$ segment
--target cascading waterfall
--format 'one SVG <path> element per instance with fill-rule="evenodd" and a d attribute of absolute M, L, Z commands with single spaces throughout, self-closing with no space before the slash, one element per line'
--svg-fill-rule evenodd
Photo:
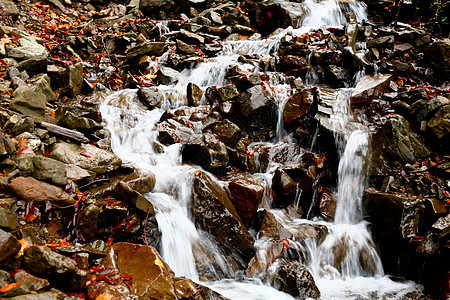
<path fill-rule="evenodd" d="M 100 109 L 111 135 L 111 147 L 117 155 L 143 172 L 153 172 L 156 176 L 156 186 L 154 192 L 145 195 L 155 207 L 158 224 L 162 234 L 160 253 L 178 276 L 185 276 L 195 280 L 200 279 L 195 262 L 213 258 L 220 269 L 218 278 L 233 278 L 234 272 L 220 253 L 219 247 L 203 232 L 196 229 L 190 214 L 193 174 L 198 168 L 182 165 L 180 143 L 166 147 L 156 143 L 157 133 L 155 125 L 163 113 L 163 109 L 146 110 L 136 98 L 136 90 L 124 90 L 107 95 Z M 315 240 L 297 244 L 306 257 L 305 262 L 311 270 L 324 299 L 350 298 L 367 299 L 382 297 L 397 297 L 415 285 L 395 283 L 384 277 L 381 263 L 362 215 L 361 200 L 364 183 L 364 162 L 368 152 L 369 140 L 367 130 L 351 121 L 349 113 L 349 96 L 352 90 L 348 89 L 341 92 L 330 121 L 342 131 L 341 148 L 337 194 L 339 202 L 334 223 L 290 218 L 281 211 L 274 210 L 275 215 L 285 227 L 294 230 L 300 224 L 318 224 L 328 226 L 328 236 L 318 247 Z M 289 28 L 279 35 L 263 41 L 226 42 L 222 51 L 217 57 L 200 63 L 194 68 L 182 72 L 177 84 L 158 87 L 165 92 L 167 103 L 164 108 L 174 108 L 185 103 L 187 83 L 192 82 L 204 89 L 210 86 L 226 84 L 225 77 L 228 67 L 236 65 L 248 72 L 258 71 L 258 66 L 237 62 L 241 53 L 264 55 L 277 50 L 281 36 L 286 34 L 301 35 L 314 26 L 341 26 L 345 24 L 345 13 L 352 10 L 359 22 L 365 18 L 365 5 L 353 0 L 340 1 L 336 0 L 313 1 L 305 0 L 304 5 L 307 13 L 298 29 Z M 227 279 L 205 284 L 232 299 L 294 299 L 290 296 L 265 285 L 258 279 L 249 279 L 245 282 Z M 268 89 L 278 103 L 280 115 L 287 99 L 291 94 L 289 85 L 280 77 L 268 82 Z M 283 118 L 279 115 L 276 142 L 281 143 L 283 136 Z M 268 173 L 255 175 L 268 184 L 271 180 L 274 167 L 268 167 Z M 294 153 L 291 159 L 298 159 L 302 153 Z M 151 70 L 158 68 L 155 62 Z M 263 204 L 268 209 L 269 202 Z M 163 59 L 157 64 L 164 64 Z"/>

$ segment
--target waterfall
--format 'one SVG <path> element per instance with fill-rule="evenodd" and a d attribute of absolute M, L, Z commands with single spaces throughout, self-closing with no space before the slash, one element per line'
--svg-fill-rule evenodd
<path fill-rule="evenodd" d="M 136 90 L 124 90 L 107 94 L 100 108 L 106 127 L 111 133 L 111 148 L 124 162 L 132 165 L 143 172 L 153 172 L 156 176 L 156 186 L 153 192 L 145 195 L 154 206 L 159 227 L 162 235 L 160 252 L 177 276 L 184 276 L 199 281 L 197 266 L 198 261 L 214 260 L 218 269 L 215 275 L 220 280 L 202 283 L 232 299 L 293 299 L 293 297 L 268 286 L 259 279 L 236 280 L 241 276 L 235 274 L 213 239 L 195 227 L 190 211 L 194 173 L 199 167 L 183 165 L 181 159 L 181 145 L 162 146 L 156 142 L 158 134 L 155 127 L 164 111 L 157 108 L 149 112 L 137 101 Z M 325 225 L 329 233 L 319 246 L 315 240 L 294 241 L 304 257 L 304 262 L 311 271 L 324 299 L 356 299 L 397 298 L 416 287 L 413 283 L 395 283 L 384 276 L 379 256 L 363 218 L 361 199 L 365 181 L 365 162 L 369 149 L 369 136 L 367 130 L 351 119 L 349 97 L 352 89 L 345 89 L 336 94 L 330 124 L 342 134 L 337 138 L 340 157 L 337 191 L 338 204 L 334 223 L 315 220 L 296 219 L 279 210 L 273 210 L 276 217 L 285 227 L 293 231 L 301 224 Z M 352 0 L 341 1 L 333 0 L 316 1 L 304 0 L 304 4 L 308 13 L 298 29 L 288 28 L 277 36 L 261 41 L 226 42 L 221 53 L 215 57 L 200 63 L 195 68 L 183 70 L 177 84 L 159 87 L 165 94 L 169 108 L 175 109 L 186 101 L 186 85 L 191 81 L 204 89 L 210 86 L 226 85 L 225 75 L 230 66 L 236 65 L 248 72 L 259 71 L 253 64 L 243 64 L 238 61 L 240 53 L 264 55 L 277 50 L 281 37 L 287 34 L 300 35 L 314 26 L 341 26 L 345 24 L 345 12 L 353 11 L 359 21 L 365 18 L 365 4 Z M 292 92 L 286 81 L 278 75 L 266 83 L 279 108 L 279 114 L 274 148 L 286 138 L 283 126 L 283 107 Z M 270 157 L 267 173 L 255 174 L 269 186 L 276 165 Z M 296 163 L 302 153 L 291 152 L 289 159 Z M 316 83 L 316 75 L 312 69 L 308 84 Z M 248 147 L 256 150 L 262 143 Z M 263 207 L 270 208 L 266 200 Z"/>

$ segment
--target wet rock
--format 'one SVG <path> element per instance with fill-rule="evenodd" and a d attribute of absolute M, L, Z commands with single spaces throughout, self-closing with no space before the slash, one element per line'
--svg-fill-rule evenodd
<path fill-rule="evenodd" d="M 124 284 L 115 284 L 117 285 L 110 284 L 104 281 L 97 281 L 87 287 L 87 294 L 89 300 L 95 300 L 104 299 L 101 297 L 115 297 L 119 299 L 127 299 L 130 295 L 128 287 Z"/>
<path fill-rule="evenodd" d="M 294 122 L 302 117 L 309 112 L 312 102 L 314 101 L 312 93 L 307 90 L 296 92 L 293 96 L 289 98 L 285 105 L 283 114 L 284 118 L 284 121 L 287 126 L 291 126 Z"/>
<path fill-rule="evenodd" d="M 227 119 L 225 119 L 213 126 L 212 130 L 219 138 L 222 141 L 229 145 L 233 146 L 237 143 L 238 143 L 241 137 L 241 129 L 235 124 Z"/>
<path fill-rule="evenodd" d="M 64 256 L 53 251 L 46 247 L 33 245 L 24 252 L 23 261 L 26 267 L 34 273 L 44 275 L 42 276 L 69 275 L 73 275 L 76 271 L 76 267 L 74 263 L 68 258 Z"/>
<path fill-rule="evenodd" d="M 162 19 L 167 19 L 179 17 L 180 9 L 188 7 L 188 1 L 184 1 L 182 0 L 178 1 L 156 0 L 139 0 L 139 10 L 146 16 L 154 18 L 161 20 Z"/>
<path fill-rule="evenodd" d="M 97 231 L 98 226 L 97 225 L 98 217 L 99 219 L 100 209 L 94 204 L 90 204 L 83 208 L 79 214 L 78 221 L 78 225 L 77 227 L 80 231 L 85 241 L 92 241 L 95 239 L 95 235 Z"/>
<path fill-rule="evenodd" d="M 278 220 L 273 212 L 266 209 L 259 215 L 262 220 L 260 232 L 260 236 L 278 240 L 281 240 L 285 238 L 292 238 L 293 234 Z"/>
<path fill-rule="evenodd" d="M 364 75 L 357 84 L 355 88 L 352 93 L 351 100 L 352 104 L 357 104 L 367 102 L 380 96 L 388 90 L 389 82 L 393 80 L 393 75 L 389 74 L 379 74 L 377 75 Z"/>
<path fill-rule="evenodd" d="M 446 97 L 441 96 L 437 96 L 429 101 L 417 112 L 416 117 L 416 122 L 420 122 L 424 120 L 429 120 L 439 108 L 450 104 L 450 100 Z"/>
<path fill-rule="evenodd" d="M 11 230 L 15 228 L 19 227 L 19 223 L 16 216 L 10 212 L 10 211 L 5 208 L 1 208 L 0 206 L 0 228 L 8 230 Z"/>
<path fill-rule="evenodd" d="M 30 36 L 27 36 L 19 39 L 19 47 L 13 47 L 8 53 L 8 57 L 11 57 L 15 59 L 22 60 L 31 58 L 39 56 L 47 56 L 48 54 L 46 48 L 42 45 L 37 42 L 36 39 Z"/>
<path fill-rule="evenodd" d="M 64 71 L 61 78 L 59 78 L 58 87 L 59 85 L 62 89 L 59 90 L 60 93 L 68 96 L 73 97 L 80 94 L 82 89 L 83 81 L 83 67 L 82 63 L 76 63 L 68 66 Z"/>
<path fill-rule="evenodd" d="M 396 115 L 388 118 L 372 136 L 372 148 L 373 150 L 370 156 L 369 176 L 387 175 L 392 172 L 391 164 L 395 161 L 408 162 L 414 162 L 431 154 L 426 147 L 414 134 L 411 130 L 408 121 L 401 116 Z"/>
<path fill-rule="evenodd" d="M 165 85 L 168 85 L 177 83 L 180 77 L 180 73 L 177 71 L 171 68 L 167 67 L 161 67 L 157 72 L 157 76 L 160 82 Z"/>
<path fill-rule="evenodd" d="M 96 172 L 97 173 L 105 173 L 113 171 L 120 167 L 122 163 L 121 159 L 112 153 L 108 151 L 98 148 L 89 144 L 78 145 L 69 143 L 62 142 L 54 144 L 52 151 L 50 155 L 53 158 L 65 163 L 74 164 L 84 169 Z"/>
<path fill-rule="evenodd" d="M 119 198 L 133 205 L 138 209 L 144 212 L 149 212 L 153 214 L 155 213 L 154 207 L 149 200 L 140 193 L 131 187 L 129 183 L 121 181 L 116 184 L 114 191 Z"/>
<path fill-rule="evenodd" d="M 128 243 L 116 243 L 112 246 L 117 256 L 117 266 L 122 274 L 129 274 L 133 276 L 133 283 L 130 289 L 131 294 L 143 299 L 178 299 L 177 295 L 184 299 L 189 299 L 195 295 L 197 290 L 190 279 L 179 279 L 175 277 L 173 272 L 153 247 L 144 245 L 139 245 Z"/>
<path fill-rule="evenodd" d="M 247 178 L 239 178 L 230 182 L 228 186 L 231 194 L 231 199 L 246 228 L 249 228 L 251 224 L 256 213 L 263 196 L 264 189 L 261 185 L 254 181 Z"/>
<path fill-rule="evenodd" d="M 274 31 L 278 28 L 285 28 L 291 26 L 294 28 L 297 28 L 301 21 L 304 14 L 304 6 L 300 3 L 280 1 L 276 0 L 264 2 L 258 2 L 256 8 L 257 10 L 256 21 L 260 31 L 264 34 L 272 33 Z"/>
<path fill-rule="evenodd" d="M 185 144 L 183 148 L 182 154 L 182 158 L 183 162 L 191 162 L 202 167 L 203 168 L 208 170 L 211 165 L 212 161 L 212 157 L 210 152 L 207 146 L 202 143 L 203 144 Z"/>
<path fill-rule="evenodd" d="M 431 132 L 437 146 L 441 149 L 438 150 L 444 153 L 450 153 L 450 147 L 448 141 L 450 130 L 450 105 L 447 105 L 440 108 L 438 112 L 428 121 L 427 125 L 427 129 Z"/>
<path fill-rule="evenodd" d="M 30 201 L 41 202 L 49 201 L 53 203 L 66 204 L 73 204 L 76 202 L 70 195 L 66 193 L 60 188 L 37 180 L 31 177 L 17 177 L 12 179 L 9 185 L 9 187 L 16 196 L 26 201 Z"/>
<path fill-rule="evenodd" d="M 201 143 L 201 139 L 199 135 L 197 135 L 193 129 L 189 127 L 185 126 L 173 119 L 169 119 L 157 125 L 157 128 L 159 132 L 158 140 L 162 143 L 168 145 L 176 143 L 191 144 Z"/>
<path fill-rule="evenodd" d="M 327 190 L 323 190 L 319 196 L 319 212 L 320 216 L 324 218 L 326 221 L 331 222 L 334 220 L 335 212 L 336 212 L 337 200 L 334 196 L 332 192 L 326 189 Z"/>
<path fill-rule="evenodd" d="M 266 270 L 271 264 L 283 254 L 285 250 L 285 246 L 283 241 L 270 241 L 268 247 L 264 244 L 262 245 L 262 249 L 258 249 L 255 256 L 251 259 L 245 272 L 245 275 L 249 278 L 261 273 Z"/>
<path fill-rule="evenodd" d="M 191 45 L 196 45 L 203 44 L 205 41 L 205 39 L 201 36 L 195 33 L 193 33 L 183 29 L 180 29 L 179 35 L 178 38 L 183 41 Z"/>
<path fill-rule="evenodd" d="M 15 237 L 8 233 L 0 229 L 0 266 L 2 266 L 18 253 L 21 248 L 21 244 L 19 242 Z"/>
<path fill-rule="evenodd" d="M 29 294 L 13 297 L 7 299 L 16 300 L 57 300 L 61 299 L 61 293 L 58 293 L 49 291 L 49 292 L 40 293 L 38 294 Z"/>
<path fill-rule="evenodd" d="M 99 129 L 103 128 L 103 126 L 97 122 L 92 119 L 84 117 L 80 117 L 71 112 L 65 112 L 64 116 L 58 121 L 58 124 L 64 127 L 71 129 L 76 129 L 81 131 L 85 131 L 92 132 Z"/>
<path fill-rule="evenodd" d="M 200 87 L 199 87 L 194 83 L 190 82 L 187 86 L 187 98 L 189 106 L 198 106 L 201 104 L 201 100 L 203 93 L 203 92 Z"/>
<path fill-rule="evenodd" d="M 165 96 L 163 92 L 161 91 L 156 87 L 140 87 L 137 93 L 139 99 L 149 110 L 153 110 L 155 108 L 160 108 L 163 102 L 164 102 Z"/>
<path fill-rule="evenodd" d="M 252 123 L 256 123 L 265 127 L 272 128 L 275 126 L 277 118 L 277 111 L 275 103 L 273 99 L 264 89 L 261 85 L 259 85 L 250 88 L 239 96 L 238 99 L 240 113 L 245 117 L 247 122 Z"/>
<path fill-rule="evenodd" d="M 151 42 L 147 41 L 143 43 L 135 46 L 131 48 L 127 51 L 127 59 L 130 60 L 138 59 L 140 57 L 144 55 L 155 56 L 159 56 L 163 54 L 165 49 L 168 44 L 164 42 Z"/>
<path fill-rule="evenodd" d="M 235 85 L 229 84 L 228 85 L 221 87 L 218 90 L 219 95 L 222 102 L 230 100 L 235 98 L 239 96 L 239 93 Z"/>
<path fill-rule="evenodd" d="M 38 121 L 42 121 L 45 117 L 45 110 L 47 99 L 45 95 L 40 93 L 35 92 L 30 89 L 26 86 L 19 86 L 13 93 L 13 97 L 9 105 L 12 110 L 15 110 L 25 115 L 33 117 L 34 120 Z"/>
<path fill-rule="evenodd" d="M 272 180 L 272 188 L 275 194 L 275 197 L 273 205 L 276 207 L 286 207 L 295 201 L 296 197 L 297 189 L 297 184 L 286 172 L 279 168 L 275 172 L 274 176 Z"/>
<path fill-rule="evenodd" d="M 50 284 L 47 279 L 40 278 L 32 275 L 23 270 L 20 270 L 20 271 L 14 274 L 14 280 L 17 282 L 30 287 L 30 290 L 37 291 L 38 291 L 49 286 L 50 286 Z"/>
<path fill-rule="evenodd" d="M 309 298 L 318 299 L 320 296 L 320 292 L 316 285 L 313 277 L 306 267 L 299 262 L 289 262 L 283 259 L 278 259 L 273 267 L 275 269 L 272 281 L 272 285 L 279 288 L 280 290 L 289 294 L 299 299 L 305 299 Z"/>
<path fill-rule="evenodd" d="M 191 46 L 184 42 L 180 40 L 176 40 L 177 47 L 178 51 L 179 51 L 185 54 L 195 54 L 195 49 Z"/>
<path fill-rule="evenodd" d="M 211 176 L 204 172 L 202 172 L 194 178 L 194 186 L 193 213 L 195 217 L 195 223 L 203 229 L 216 237 L 220 243 L 224 245 L 232 254 L 245 261 L 249 261 L 254 254 L 253 245 L 253 238 L 246 229 L 237 212 L 226 192 Z"/>

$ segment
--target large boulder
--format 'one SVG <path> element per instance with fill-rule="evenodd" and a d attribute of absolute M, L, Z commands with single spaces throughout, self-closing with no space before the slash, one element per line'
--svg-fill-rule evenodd
<path fill-rule="evenodd" d="M 9 187 L 16 196 L 26 201 L 33 201 L 42 203 L 46 201 L 49 201 L 53 203 L 58 203 L 64 205 L 73 204 L 76 202 L 73 197 L 66 193 L 60 188 L 37 180 L 31 177 L 18 177 L 11 180 Z"/>
<path fill-rule="evenodd" d="M 305 13 L 305 8 L 302 3 L 274 0 L 270 1 L 262 1 L 256 3 L 256 22 L 259 29 L 263 34 L 268 34 L 274 31 L 279 28 L 285 28 L 291 26 L 294 28 L 298 28 L 302 20 Z"/>
<path fill-rule="evenodd" d="M 44 120 L 45 116 L 45 110 L 47 101 L 47 97 L 43 94 L 32 90 L 25 85 L 20 85 L 13 93 L 13 97 L 9 105 L 11 109 L 19 112 L 25 115 L 30 116 L 36 121 L 40 121 Z"/>
<path fill-rule="evenodd" d="M 277 118 L 277 108 L 273 97 L 269 95 L 261 85 L 257 85 L 252 87 L 248 89 L 238 97 L 239 109 L 244 118 L 244 126 L 248 126 L 252 124 L 257 124 L 269 128 L 273 128 L 276 126 Z"/>
<path fill-rule="evenodd" d="M 383 176 L 392 173 L 392 164 L 397 161 L 404 162 L 414 162 L 430 155 L 430 152 L 427 148 L 415 135 L 411 130 L 409 123 L 405 118 L 399 115 L 395 115 L 388 118 L 380 125 L 378 130 L 372 135 L 372 152 L 370 156 L 369 175 L 372 176 Z"/>
<path fill-rule="evenodd" d="M 264 192 L 264 188 L 259 184 L 250 178 L 238 178 L 232 181 L 231 181 L 228 187 L 230 191 L 232 201 L 246 228 L 249 228 L 257 211 L 257 209 L 262 199 Z"/>
<path fill-rule="evenodd" d="M 444 78 L 448 78 L 450 73 L 450 41 L 449 37 L 444 39 L 438 40 L 431 44 L 424 52 L 425 57 L 429 59 L 425 60 L 430 64 L 438 76 L 436 76 L 437 81 L 441 82 L 447 80 Z"/>
<path fill-rule="evenodd" d="M 121 159 L 112 153 L 89 144 L 78 145 L 69 143 L 61 142 L 54 145 L 50 156 L 64 163 L 74 164 L 84 169 L 99 173 L 107 173 L 115 170 L 120 167 L 122 163 Z"/>
<path fill-rule="evenodd" d="M 248 262 L 253 257 L 254 253 L 253 247 L 254 239 L 247 230 L 237 212 L 224 188 L 213 179 L 213 177 L 205 172 L 201 172 L 194 178 L 193 207 L 193 214 L 195 218 L 195 223 L 201 228 L 216 237 L 219 242 L 229 251 L 231 255 L 237 255 L 238 259 Z"/>
<path fill-rule="evenodd" d="M 307 90 L 302 90 L 304 91 L 299 91 L 289 98 L 285 105 L 283 113 L 285 125 L 288 126 L 293 125 L 294 121 L 298 120 L 308 113 L 312 104 L 314 100 L 311 92 Z"/>

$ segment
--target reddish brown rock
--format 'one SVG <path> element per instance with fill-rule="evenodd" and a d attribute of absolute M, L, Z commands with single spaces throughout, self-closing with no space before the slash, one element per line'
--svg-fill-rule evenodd
<path fill-rule="evenodd" d="M 32 275 L 23 270 L 20 270 L 20 271 L 14 274 L 14 280 L 19 283 L 21 283 L 27 286 L 30 286 L 31 291 L 32 290 L 37 291 L 44 288 L 49 286 L 50 285 L 48 280 L 46 279 L 40 278 Z"/>
<path fill-rule="evenodd" d="M 7 262 L 8 260 L 17 254 L 21 247 L 21 245 L 15 237 L 8 233 L 0 229 L 0 266 Z"/>
<path fill-rule="evenodd" d="M 264 190 L 262 186 L 255 182 L 248 179 L 240 178 L 241 179 L 236 179 L 231 182 L 228 187 L 231 193 L 231 199 L 243 222 L 248 229 L 253 219 L 256 214 L 257 210 L 263 196 Z"/>
<path fill-rule="evenodd" d="M 319 213 L 325 220 L 330 222 L 334 220 L 335 213 L 337 204 L 337 201 L 332 192 L 326 189 L 322 191 L 322 192 L 319 196 Z"/>
<path fill-rule="evenodd" d="M 10 182 L 9 186 L 16 196 L 22 199 L 27 201 L 31 201 L 40 202 L 49 201 L 53 203 L 68 204 L 73 204 L 76 202 L 70 195 L 66 193 L 60 188 L 37 180 L 31 177 L 17 177 Z"/>
<path fill-rule="evenodd" d="M 272 188 L 275 194 L 274 205 L 278 207 L 286 207 L 295 201 L 296 194 L 297 188 L 297 184 L 286 172 L 279 168 L 275 172 L 274 176 L 272 180 Z"/>
<path fill-rule="evenodd" d="M 306 114 L 307 114 L 313 101 L 313 95 L 309 92 L 307 90 L 303 90 L 296 93 L 288 99 L 285 105 L 283 114 L 284 118 L 284 121 L 287 126 L 290 126 L 294 121 L 299 119 Z"/>

